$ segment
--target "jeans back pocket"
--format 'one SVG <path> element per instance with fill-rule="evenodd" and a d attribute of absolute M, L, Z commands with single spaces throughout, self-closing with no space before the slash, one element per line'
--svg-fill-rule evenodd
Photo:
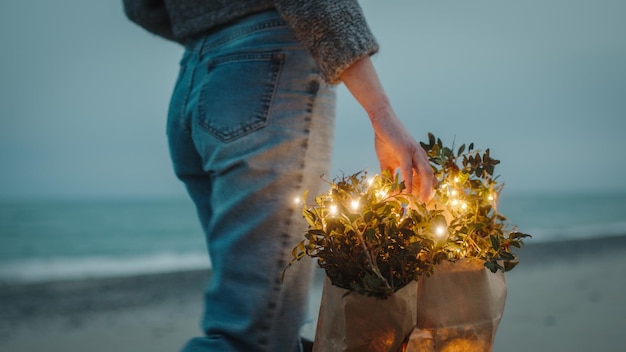
<path fill-rule="evenodd" d="M 209 60 L 206 75 L 204 76 L 198 101 L 198 124 L 206 131 L 223 142 L 230 142 L 268 125 L 269 112 L 284 59 L 284 53 L 242 53 L 216 58 Z"/>

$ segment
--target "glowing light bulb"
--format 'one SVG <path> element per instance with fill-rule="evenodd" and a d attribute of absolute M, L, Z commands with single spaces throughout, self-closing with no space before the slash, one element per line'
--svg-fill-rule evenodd
<path fill-rule="evenodd" d="M 351 208 L 354 212 L 355 211 L 358 209 L 359 205 L 359 200 L 352 200 L 351 203 Z"/>
<path fill-rule="evenodd" d="M 370 178 L 368 178 L 367 182 L 369 187 L 370 186 L 373 184 L 374 180 L 373 176 L 372 178 L 371 176 Z"/>
<path fill-rule="evenodd" d="M 454 181 L 455 183 L 459 182 L 459 178 L 458 177 L 454 177 Z"/>
<path fill-rule="evenodd" d="M 493 195 L 491 194 L 489 194 L 487 198 L 489 201 L 493 201 L 495 199 Z"/>
<path fill-rule="evenodd" d="M 330 205 L 330 209 L 329 210 L 331 215 L 336 215 L 338 211 L 337 208 L 337 206 L 333 204 L 334 205 Z"/>
<path fill-rule="evenodd" d="M 446 233 L 446 229 L 445 226 L 441 225 L 437 225 L 435 229 L 435 235 L 439 237 L 439 238 L 443 238 L 444 237 Z"/>
<path fill-rule="evenodd" d="M 454 190 L 451 190 L 450 194 L 453 196 L 455 196 L 459 193 L 458 192 L 456 189 L 452 189 Z"/>
<path fill-rule="evenodd" d="M 448 235 L 448 228 L 446 220 L 444 216 L 440 214 L 436 216 L 432 219 L 430 231 L 433 234 L 437 241 L 445 240 Z"/>
<path fill-rule="evenodd" d="M 466 203 L 462 203 L 461 205 L 461 209 L 463 210 L 467 210 L 468 206 Z"/>
<path fill-rule="evenodd" d="M 294 204 L 298 205 L 302 204 L 302 201 L 300 197 L 295 197 L 294 200 Z"/>
<path fill-rule="evenodd" d="M 451 205 L 455 206 L 458 205 L 459 201 L 457 199 L 453 199 L 451 202 Z"/>

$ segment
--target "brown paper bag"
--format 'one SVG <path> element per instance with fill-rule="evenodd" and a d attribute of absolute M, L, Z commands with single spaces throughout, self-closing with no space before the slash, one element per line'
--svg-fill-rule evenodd
<path fill-rule="evenodd" d="M 484 267 L 483 261 L 463 259 L 454 263 L 445 261 L 437 266 L 432 276 L 420 278 L 417 293 L 417 325 L 410 337 L 406 352 L 485 352 L 492 351 L 497 328 L 504 311 L 507 290 L 505 275 L 500 271 L 493 273 Z"/>
<path fill-rule="evenodd" d="M 413 282 L 402 288 L 385 300 L 369 297 L 353 292 L 347 295 L 348 291 L 332 285 L 327 276 L 324 283 L 316 333 L 313 349 L 314 352 L 395 352 L 399 351 L 415 326 L 417 296 L 417 283 Z"/>

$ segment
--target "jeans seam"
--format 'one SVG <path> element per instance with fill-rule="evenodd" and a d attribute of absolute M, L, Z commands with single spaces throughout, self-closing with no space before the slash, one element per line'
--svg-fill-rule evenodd
<path fill-rule="evenodd" d="M 312 119 L 314 105 L 319 89 L 319 82 L 315 80 L 311 80 L 308 85 L 307 90 L 309 97 L 305 111 L 306 113 L 304 117 L 305 123 L 304 131 L 306 132 L 307 137 L 301 145 L 303 150 L 302 159 L 300 166 L 299 178 L 295 185 L 296 191 L 302 190 L 304 179 L 304 174 L 306 167 L 307 154 L 310 146 L 309 140 L 311 131 Z M 295 208 L 291 207 L 285 217 L 285 224 L 286 231 L 280 234 L 281 238 L 281 254 L 289 250 L 290 242 L 289 231 L 292 225 L 292 217 L 294 216 Z M 268 301 L 266 320 L 271 321 L 276 312 L 277 303 L 271 299 Z M 283 271 L 287 264 L 285 258 L 281 258 L 276 262 L 280 273 Z M 267 345 L 268 339 L 268 335 L 260 334 L 258 341 L 260 345 Z M 277 277 L 273 291 L 277 293 L 280 292 L 282 281 Z M 264 326 L 270 326 L 268 324 Z"/>

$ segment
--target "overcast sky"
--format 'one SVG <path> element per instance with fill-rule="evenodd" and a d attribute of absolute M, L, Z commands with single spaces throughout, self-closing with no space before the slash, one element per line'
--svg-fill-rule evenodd
<path fill-rule="evenodd" d="M 506 185 L 506 192 L 626 191 L 625 131 L 626 123 L 626 0 L 460 0 L 454 1 L 370 0 L 361 2 L 372 29 L 381 45 L 381 52 L 373 59 L 397 112 L 416 139 L 424 140 L 429 131 L 443 138 L 446 144 L 473 142 L 480 148 L 491 148 L 492 156 L 503 161 L 496 170 Z M 171 171 L 165 136 L 166 110 L 183 48 L 151 35 L 129 22 L 124 16 L 120 1 L 104 0 L 17 1 L 0 1 L 0 197 L 183 196 L 184 190 Z M 350 173 L 363 169 L 377 172 L 371 129 L 365 115 L 344 88 L 340 86 L 333 171 Z"/>

